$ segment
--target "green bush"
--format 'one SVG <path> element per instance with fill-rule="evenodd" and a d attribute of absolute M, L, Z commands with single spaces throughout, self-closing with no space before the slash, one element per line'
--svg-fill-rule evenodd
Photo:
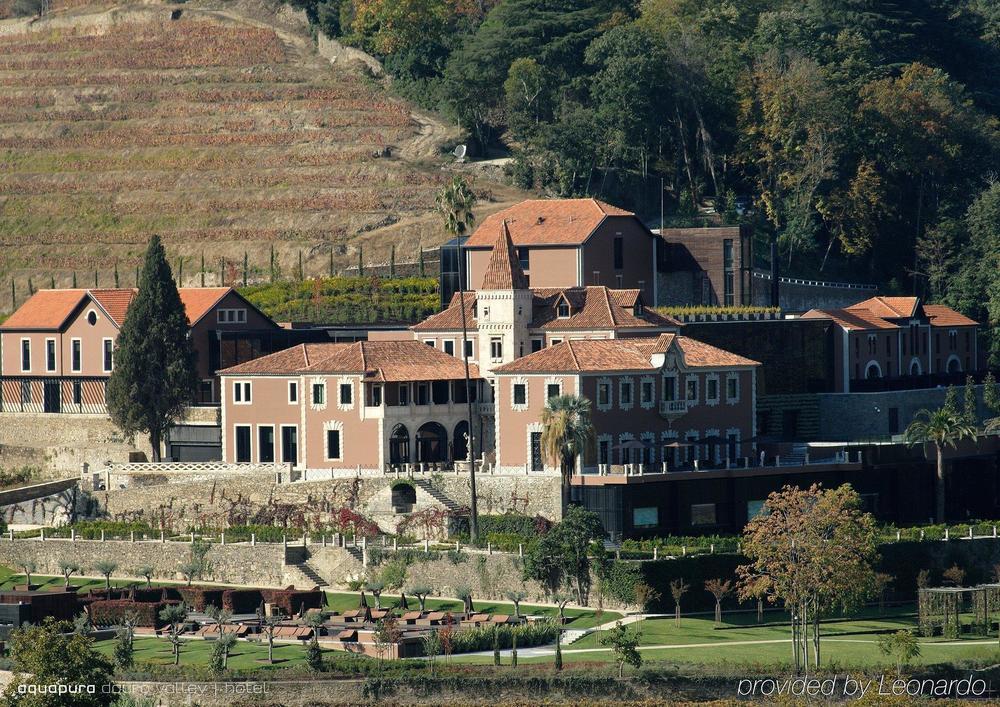
<path fill-rule="evenodd" d="M 509 649 L 512 644 L 512 636 L 516 634 L 518 647 L 521 648 L 554 643 L 559 628 L 551 619 L 532 623 L 516 625 L 503 624 L 496 627 L 500 649 Z M 493 646 L 494 626 L 481 626 L 457 631 L 452 639 L 453 653 L 463 653 L 491 650 Z"/>

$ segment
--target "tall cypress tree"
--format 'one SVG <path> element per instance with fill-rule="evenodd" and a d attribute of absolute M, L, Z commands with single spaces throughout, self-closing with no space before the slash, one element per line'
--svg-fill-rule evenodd
<path fill-rule="evenodd" d="M 152 237 L 146 253 L 138 293 L 128 310 L 118 338 L 113 370 L 107 385 L 107 406 L 112 419 L 128 438 L 133 439 L 136 433 L 145 433 L 149 435 L 154 463 L 160 461 L 160 444 L 164 433 L 194 398 L 197 386 L 195 355 L 190 339 L 187 317 L 158 235 Z"/>

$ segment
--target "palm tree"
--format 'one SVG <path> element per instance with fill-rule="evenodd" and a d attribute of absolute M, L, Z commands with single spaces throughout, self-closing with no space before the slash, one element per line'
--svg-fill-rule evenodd
<path fill-rule="evenodd" d="M 472 210 L 477 198 L 462 176 L 456 176 L 436 195 L 436 207 L 443 217 L 445 230 L 454 237 L 459 237 L 465 234 L 476 220 Z M 465 303 L 464 274 L 460 268 L 459 279 L 459 307 L 461 316 L 462 339 L 460 344 L 464 366 L 464 375 L 466 394 L 470 483 L 470 540 L 475 544 L 478 539 L 478 512 L 475 470 L 475 455 L 472 399 L 469 363 L 465 342 L 468 338 Z"/>
<path fill-rule="evenodd" d="M 562 507 L 564 512 L 568 505 L 570 482 L 577 456 L 582 454 L 592 446 L 594 433 L 591 417 L 591 404 L 589 399 L 572 395 L 562 395 L 549 398 L 541 415 L 542 430 L 541 443 L 542 453 L 548 463 L 560 466 L 562 474 Z"/>
<path fill-rule="evenodd" d="M 932 443 L 936 450 L 936 476 L 935 483 L 936 505 L 936 523 L 945 523 L 945 468 L 943 454 L 945 446 L 955 448 L 958 441 L 967 438 L 975 440 L 977 435 L 975 428 L 967 424 L 960 415 L 945 407 L 934 411 L 923 409 L 917 413 L 905 432 L 906 441 L 911 445 Z"/>

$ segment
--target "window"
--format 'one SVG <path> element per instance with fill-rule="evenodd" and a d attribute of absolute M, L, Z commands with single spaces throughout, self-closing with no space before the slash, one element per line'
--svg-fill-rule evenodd
<path fill-rule="evenodd" d="M 751 500 L 746 503 L 747 509 L 747 520 L 749 521 L 765 512 L 764 500 Z"/>
<path fill-rule="evenodd" d="M 114 343 L 112 339 L 105 338 L 103 341 L 103 369 L 106 373 L 112 371 L 113 365 L 113 353 Z"/>
<path fill-rule="evenodd" d="M 544 470 L 541 442 L 542 433 L 537 431 L 531 431 L 530 435 L 531 461 L 531 471 L 540 471 Z"/>
<path fill-rule="evenodd" d="M 949 350 L 953 351 L 957 349 L 957 344 L 958 336 L 957 331 L 953 330 L 948 332 L 949 346 Z"/>
<path fill-rule="evenodd" d="M 74 381 L 72 385 L 72 393 L 73 403 L 76 405 L 82 405 L 82 385 L 80 381 Z"/>
<path fill-rule="evenodd" d="M 473 342 L 468 339 L 464 341 L 464 354 L 465 358 L 473 358 Z"/>
<path fill-rule="evenodd" d="M 296 404 L 298 396 L 298 386 L 296 381 L 289 381 L 288 386 L 288 404 Z"/>
<path fill-rule="evenodd" d="M 526 272 L 530 269 L 529 266 L 530 261 L 529 256 L 529 249 L 526 247 L 519 247 L 516 249 L 520 265 L 523 271 Z"/>
<path fill-rule="evenodd" d="M 733 403 L 739 401 L 739 380 L 737 375 L 732 374 L 727 377 L 726 384 L 726 396 L 727 402 Z"/>
<path fill-rule="evenodd" d="M 56 343 L 54 339 L 46 339 L 46 370 L 53 373 L 56 369 Z"/>
<path fill-rule="evenodd" d="M 592 271 L 592 285 L 600 285 L 600 271 L 594 270 L 596 271 Z"/>
<path fill-rule="evenodd" d="M 426 345 L 432 348 L 436 348 L 436 341 L 433 339 L 426 339 L 422 342 Z"/>
<path fill-rule="evenodd" d="M 513 385 L 512 400 L 514 406 L 526 406 L 527 402 L 527 385 L 524 383 L 514 383 Z"/>
<path fill-rule="evenodd" d="M 239 381 L 234 383 L 234 387 L 233 400 L 235 404 L 247 404 L 251 403 L 251 383 L 248 381 Z"/>
<path fill-rule="evenodd" d="M 734 289 L 735 276 L 734 273 L 734 252 L 732 239 L 725 239 L 723 242 L 723 258 L 724 274 L 723 278 L 724 296 L 724 305 L 731 306 L 735 304 Z"/>
<path fill-rule="evenodd" d="M 555 338 L 551 339 L 550 344 L 551 346 L 555 346 L 562 343 L 564 339 L 560 338 Z"/>
<path fill-rule="evenodd" d="M 671 375 L 669 376 L 664 376 L 663 381 L 663 399 L 667 401 L 673 401 L 677 399 L 677 381 L 676 376 Z"/>
<path fill-rule="evenodd" d="M 733 268 L 733 239 L 724 239 L 723 244 L 723 262 L 724 268 L 728 270 Z"/>
<path fill-rule="evenodd" d="M 21 405 L 30 405 L 31 401 L 31 386 L 30 381 L 22 379 L 20 389 L 20 397 Z"/>
<path fill-rule="evenodd" d="M 325 384 L 321 383 L 312 383 L 312 404 L 319 406 L 325 404 Z"/>
<path fill-rule="evenodd" d="M 25 372 L 30 371 L 31 367 L 31 342 L 27 339 L 22 339 L 21 344 L 21 370 Z"/>
<path fill-rule="evenodd" d="M 326 456 L 327 460 L 341 460 L 341 431 L 336 429 L 327 430 L 326 437 Z"/>
<path fill-rule="evenodd" d="M 484 306 L 482 309 L 482 317 L 484 320 L 488 320 L 489 318 L 490 311 L 489 307 Z"/>
<path fill-rule="evenodd" d="M 531 352 L 533 353 L 539 351 L 543 348 L 544 343 L 543 339 L 533 338 L 531 341 Z"/>
<path fill-rule="evenodd" d="M 658 526 L 658 507 L 653 506 L 649 507 L 639 507 L 633 508 L 633 527 L 640 528 L 645 528 Z"/>
<path fill-rule="evenodd" d="M 598 464 L 607 465 L 610 463 L 610 441 L 606 439 L 601 439 L 598 444 Z"/>
<path fill-rule="evenodd" d="M 454 340 L 445 340 L 442 342 L 443 346 L 443 350 L 447 355 L 454 356 L 455 352 L 455 344 Z"/>
<path fill-rule="evenodd" d="M 371 407 L 381 407 L 383 403 L 383 389 L 381 385 L 373 385 L 371 388 Z"/>
<path fill-rule="evenodd" d="M 274 445 L 275 439 L 273 426 L 260 426 L 258 429 L 258 454 L 259 462 L 264 463 L 274 463 L 275 459 L 274 451 Z"/>
<path fill-rule="evenodd" d="M 219 309 L 217 312 L 217 323 L 245 323 L 247 319 L 247 309 Z"/>
<path fill-rule="evenodd" d="M 80 339 L 73 339 L 71 342 L 71 370 L 77 372 L 81 371 L 82 365 L 82 343 Z"/>
<path fill-rule="evenodd" d="M 96 325 L 97 319 L 97 315 L 94 310 L 90 310 L 87 315 L 87 320 L 88 324 L 92 326 Z"/>
<path fill-rule="evenodd" d="M 597 390 L 597 400 L 598 406 L 606 408 L 611 405 L 611 386 L 610 382 L 599 382 Z"/>
<path fill-rule="evenodd" d="M 706 402 L 718 402 L 719 399 L 718 378 L 708 378 L 706 382 Z"/>
<path fill-rule="evenodd" d="M 640 403 L 645 406 L 650 405 L 654 402 L 654 398 L 655 392 L 653 380 L 645 380 L 641 382 L 640 389 Z"/>
<path fill-rule="evenodd" d="M 558 383 L 550 383 L 546 385 L 546 398 L 547 400 L 561 395 L 561 385 Z"/>
<path fill-rule="evenodd" d="M 614 238 L 613 245 L 613 267 L 616 269 L 623 269 L 623 238 L 619 235 Z"/>
<path fill-rule="evenodd" d="M 686 397 L 687 401 L 698 402 L 698 379 L 690 376 L 686 381 Z"/>
<path fill-rule="evenodd" d="M 341 383 L 339 386 L 339 397 L 340 405 L 347 406 L 353 405 L 353 385 L 350 383 Z"/>
<path fill-rule="evenodd" d="M 247 425 L 235 426 L 235 449 L 236 453 L 235 458 L 237 463 L 249 463 L 251 460 L 251 428 Z"/>
<path fill-rule="evenodd" d="M 501 338 L 497 337 L 492 337 L 490 341 L 490 345 L 491 359 L 495 361 L 502 360 L 503 356 L 503 343 Z"/>
<path fill-rule="evenodd" d="M 697 526 L 716 525 L 716 504 L 712 503 L 706 504 L 691 504 L 691 525 Z"/>
<path fill-rule="evenodd" d="M 398 391 L 399 403 L 401 406 L 405 406 L 409 404 L 409 397 L 410 389 L 408 384 L 403 383 L 399 385 Z"/>
<path fill-rule="evenodd" d="M 297 426 L 282 426 L 281 430 L 282 462 L 285 463 L 297 464 L 298 460 L 297 449 Z"/>
<path fill-rule="evenodd" d="M 415 404 L 419 406 L 424 406 L 429 404 L 429 388 L 427 382 L 422 382 L 416 384 L 416 397 Z"/>
<path fill-rule="evenodd" d="M 448 403 L 449 399 L 449 390 L 450 386 L 448 381 L 434 381 L 431 383 L 432 401 L 435 405 L 443 405 Z"/>
<path fill-rule="evenodd" d="M 619 403 L 622 408 L 631 407 L 633 403 L 633 399 L 632 395 L 633 391 L 633 385 L 631 380 L 624 380 L 620 382 Z"/>
<path fill-rule="evenodd" d="M 557 317 L 561 319 L 570 318 L 570 308 L 569 304 L 563 301 L 558 304 L 557 309 Z"/>

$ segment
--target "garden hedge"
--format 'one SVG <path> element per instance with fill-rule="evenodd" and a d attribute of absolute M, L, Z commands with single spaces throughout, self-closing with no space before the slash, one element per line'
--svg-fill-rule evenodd
<path fill-rule="evenodd" d="M 190 587 L 183 587 L 178 590 L 185 604 L 196 611 L 204 611 L 207 606 L 214 606 L 220 609 L 223 605 L 223 595 L 225 590 L 221 588 L 192 586 Z"/>
<path fill-rule="evenodd" d="M 229 589 L 222 592 L 222 607 L 227 610 L 235 614 L 249 614 L 254 613 L 260 608 L 263 601 L 261 590 L 257 589 Z"/>
<path fill-rule="evenodd" d="M 264 601 L 280 608 L 288 616 L 293 616 L 311 609 L 321 609 L 325 602 L 325 596 L 323 591 L 317 589 L 313 590 L 296 590 L 292 587 L 280 590 L 265 589 L 260 591 Z"/>
<path fill-rule="evenodd" d="M 129 613 L 134 612 L 138 617 L 138 626 L 158 628 L 164 624 L 159 617 L 159 612 L 168 605 L 167 602 L 160 601 L 154 602 L 138 602 L 125 599 L 118 600 L 100 600 L 90 603 L 88 610 L 91 622 L 96 626 L 111 626 L 120 625 L 122 621 Z"/>

